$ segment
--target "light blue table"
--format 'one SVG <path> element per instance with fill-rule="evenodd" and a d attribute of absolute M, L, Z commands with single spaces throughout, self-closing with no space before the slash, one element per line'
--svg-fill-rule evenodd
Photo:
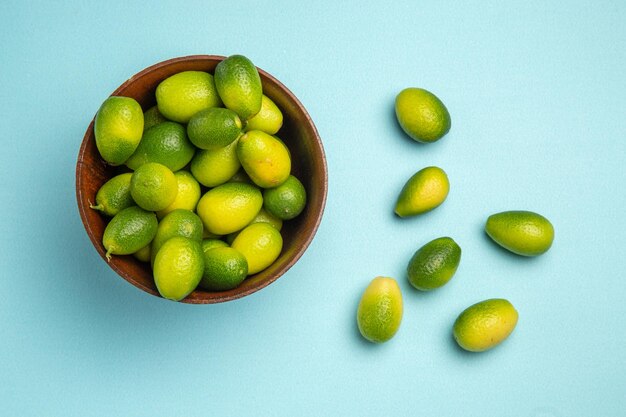
<path fill-rule="evenodd" d="M 2 213 L 0 217 L 0 416 L 427 416 L 616 417 L 626 415 L 626 277 L 624 273 L 626 173 L 626 3 L 618 0 L 594 2 L 396 2 L 371 5 L 361 2 L 118 2 L 1 2 L 0 7 L 0 166 Z M 80 141 L 99 104 L 129 76 L 156 62 L 178 55 L 242 53 L 286 84 L 309 110 L 324 140 L 330 176 L 327 210 L 316 238 L 299 263 L 273 285 L 247 298 L 221 305 L 201 306 L 177 304 L 144 294 L 114 274 L 93 249 L 79 219 L 74 194 L 74 167 Z M 460 350 L 451 339 L 451 326 L 457 314 L 472 303 L 491 297 L 506 297 L 519 309 L 520 321 L 510 340 L 488 353 L 471 355 Z M 509 209 L 532 209 L 551 219 L 557 232 L 554 246 L 546 255 L 531 260 L 511 255 L 491 243 L 481 230 L 488 214 Z M 397 278 L 403 292 L 406 312 L 398 335 L 386 345 L 369 345 L 359 336 L 355 322 L 356 303 L 368 282 L 378 274 Z M 440 142 L 426 146 L 411 141 L 399 129 L 392 114 L 395 94 L 408 85 L 428 88 L 445 102 L 452 116 L 452 131 Z M 404 273 L 409 257 L 423 242 L 449 234 L 464 248 L 461 266 L 451 283 L 437 292 L 419 293 L 410 287 Z M 422 217 L 402 220 L 393 215 L 393 202 L 407 177 L 429 164 L 443 167 L 451 179 L 451 193 L 443 206 Z"/>

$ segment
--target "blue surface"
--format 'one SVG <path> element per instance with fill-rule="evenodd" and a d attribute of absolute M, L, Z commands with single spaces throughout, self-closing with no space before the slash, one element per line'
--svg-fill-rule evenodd
<path fill-rule="evenodd" d="M 0 222 L 0 403 L 5 416 L 240 416 L 399 415 L 564 417 L 569 416 L 625 416 L 626 381 L 626 279 L 624 271 L 626 184 L 626 2 L 616 1 L 591 2 L 440 2 L 394 2 L 368 6 L 360 2 L 147 2 L 1 2 L 0 7 L 0 103 L 1 109 L 0 196 L 4 205 Z M 307 107 L 322 136 L 327 154 L 330 179 L 327 209 L 316 238 L 299 263 L 277 282 L 250 297 L 222 305 L 200 306 L 177 304 L 144 294 L 118 277 L 95 253 L 79 220 L 74 193 L 75 160 L 84 131 L 102 101 L 129 76 L 158 61 L 187 54 L 243 54 L 285 83 Z M 451 325 L 458 314 L 470 304 L 490 297 L 507 297 L 521 314 L 517 329 L 506 343 L 484 354 L 465 354 L 451 340 Z M 511 255 L 490 242 L 481 229 L 488 214 L 509 209 L 529 209 L 546 215 L 557 229 L 554 247 L 545 255 L 531 260 Z M 366 284 L 377 275 L 397 277 L 404 295 L 405 315 L 397 336 L 385 345 L 370 345 L 359 336 L 355 321 L 356 304 Z M 438 143 L 424 146 L 409 140 L 397 126 L 393 113 L 394 95 L 409 85 L 430 89 L 444 101 L 452 116 L 452 131 Z M 427 240 L 449 234 L 463 247 L 463 259 L 455 277 L 444 289 L 420 294 L 408 285 L 404 270 L 412 253 Z M 450 176 L 451 192 L 444 205 L 423 217 L 402 220 L 392 214 L 396 196 L 409 175 L 428 165 L 440 165 Z"/>

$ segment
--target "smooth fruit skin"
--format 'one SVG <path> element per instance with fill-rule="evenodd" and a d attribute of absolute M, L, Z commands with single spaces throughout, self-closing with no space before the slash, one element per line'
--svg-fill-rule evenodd
<path fill-rule="evenodd" d="M 231 247 L 236 249 L 244 255 L 248 263 L 248 275 L 252 275 L 262 271 L 271 265 L 278 257 L 282 251 L 283 241 L 281 233 L 268 223 L 255 223 L 245 227 L 232 241 Z"/>
<path fill-rule="evenodd" d="M 130 169 L 135 170 L 145 163 L 152 162 L 156 162 L 164 165 L 174 172 L 180 170 L 190 162 L 194 155 L 196 149 L 188 139 L 185 127 L 178 123 L 167 121 L 159 124 L 145 131 L 136 151 L 127 159 L 126 164 Z"/>
<path fill-rule="evenodd" d="M 158 222 L 155 214 L 151 212 L 144 210 L 137 206 L 133 206 L 120 211 L 117 215 L 113 217 L 106 227 L 103 236 L 103 244 L 106 250 L 106 258 L 109 260 L 112 254 L 119 255 L 127 255 L 135 253 L 150 243 L 156 234 Z"/>
<path fill-rule="evenodd" d="M 283 116 L 281 111 L 271 99 L 264 95 L 262 97 L 262 103 L 260 111 L 254 116 L 247 121 L 244 131 L 256 130 L 260 130 L 271 135 L 276 134 L 282 126 L 283 120 Z"/>
<path fill-rule="evenodd" d="M 289 177 L 291 170 L 291 160 L 289 152 L 287 148 L 281 141 L 266 133 L 258 130 L 252 130 L 240 137 L 237 147 L 237 155 L 245 171 L 253 182 L 260 187 L 265 188 L 270 188 L 279 186 Z"/>
<path fill-rule="evenodd" d="M 204 251 L 204 272 L 198 287 L 208 291 L 226 291 L 237 287 L 248 276 L 248 267 L 246 257 L 235 249 L 230 247 L 217 247 L 210 250 Z"/>
<path fill-rule="evenodd" d="M 90 208 L 100 211 L 107 216 L 112 217 L 116 215 L 120 210 L 136 205 L 130 193 L 130 184 L 132 173 L 123 173 L 112 178 L 105 183 L 97 192 L 95 200 L 96 204 L 94 205 L 90 205 Z"/>
<path fill-rule="evenodd" d="M 240 170 L 241 166 L 240 162 L 237 156 L 237 147 L 238 141 L 237 140 L 224 147 L 213 150 L 199 150 L 194 157 L 191 162 L 190 170 L 199 183 L 207 187 L 215 187 L 228 181 Z"/>
<path fill-rule="evenodd" d="M 364 338 L 371 342 L 378 343 L 382 343 L 391 339 L 396 333 L 400 326 L 403 314 L 403 304 L 401 291 L 397 283 L 393 278 L 383 277 L 377 277 L 373 279 L 365 290 L 360 300 L 357 311 L 357 324 L 360 332 Z"/>
<path fill-rule="evenodd" d="M 144 132 L 150 128 L 160 123 L 168 121 L 159 111 L 157 106 L 155 105 L 144 112 L 144 129 L 143 127 Z"/>
<path fill-rule="evenodd" d="M 175 236 L 182 236 L 200 242 L 202 241 L 203 231 L 203 225 L 201 220 L 198 215 L 188 210 L 182 209 L 177 209 L 168 214 L 160 221 L 155 235 L 151 245 L 151 260 L 153 264 L 160 249 L 165 242 Z"/>
<path fill-rule="evenodd" d="M 491 349 L 505 340 L 513 331 L 518 321 L 518 313 L 510 302 L 504 299 L 489 299 L 475 304 L 469 307 L 460 314 L 453 325 L 453 335 L 459 346 L 466 350 L 474 352 L 479 352 Z"/>
<path fill-rule="evenodd" d="M 442 237 L 429 242 L 416 251 L 409 263 L 407 269 L 408 279 L 412 286 L 421 291 L 429 291 L 443 286 L 453 277 L 459 265 L 461 258 L 461 249 L 457 243 L 451 238 L 447 237 Z"/>
<path fill-rule="evenodd" d="M 176 209 L 184 209 L 194 211 L 201 196 L 201 189 L 198 182 L 191 173 L 182 170 L 174 173 L 177 181 L 177 193 L 173 202 L 166 208 L 157 212 L 157 217 L 161 219 Z"/>
<path fill-rule="evenodd" d="M 226 183 L 208 191 L 201 197 L 196 209 L 207 231 L 216 235 L 225 235 L 242 229 L 251 222 L 261 209 L 263 202 L 262 195 L 258 188 L 252 185 L 243 183 Z"/>
<path fill-rule="evenodd" d="M 447 175 L 441 168 L 432 166 L 423 169 L 414 174 L 406 183 L 400 193 L 395 208 L 395 213 L 401 217 L 413 216 L 433 210 L 444 202 L 449 192 L 450 185 Z"/>
<path fill-rule="evenodd" d="M 280 219 L 285 220 L 290 220 L 298 216 L 304 209 L 306 205 L 306 191 L 302 183 L 295 177 L 290 175 L 282 184 L 276 187 L 263 190 L 264 205 L 265 209 L 271 214 Z"/>
<path fill-rule="evenodd" d="M 183 299 L 195 289 L 200 281 L 204 270 L 204 258 L 200 242 L 184 237 L 177 236 L 166 241 L 161 248 L 155 259 L 153 273 L 156 286 L 162 297 L 175 301 L 179 301 Z"/>
<path fill-rule="evenodd" d="M 99 109 L 95 117 L 94 128 L 95 139 L 97 148 L 103 159 L 111 165 L 116 166 L 123 164 L 133 153 L 139 144 L 143 133 L 144 119 L 143 112 L 138 102 L 132 98 L 117 96 L 111 96 L 105 100 Z"/>
<path fill-rule="evenodd" d="M 438 97 L 426 90 L 418 88 L 408 88 L 401 91 L 396 97 L 395 106 L 396 115 L 399 123 L 403 130 L 413 139 L 419 142 L 426 143 L 434 142 L 440 139 L 450 130 L 451 124 L 451 120 L 448 110 Z"/>
<path fill-rule="evenodd" d="M 528 211 L 504 211 L 490 216 L 486 222 L 485 231 L 496 243 L 508 250 L 519 255 L 531 257 L 540 255 L 549 250 L 552 245 L 554 238 L 554 229 L 549 220 L 539 214 Z"/>
<path fill-rule="evenodd" d="M 159 211 L 165 209 L 175 200 L 178 190 L 177 180 L 174 174 L 170 169 L 159 163 L 150 162 L 141 166 L 132 174 L 130 190 L 132 196 L 137 205 L 146 210 L 155 211 Z"/>
<path fill-rule="evenodd" d="M 238 138 L 242 133 L 242 123 L 237 114 L 231 110 L 224 108 L 212 107 L 200 111 L 192 116 L 187 127 L 187 131 L 190 141 L 197 147 L 201 149 L 210 150 L 218 149 L 228 145 Z"/>
<path fill-rule="evenodd" d="M 226 108 L 236 112 L 243 121 L 248 120 L 260 111 L 262 103 L 262 83 L 257 69 L 254 65 L 247 57 L 240 55 L 232 55 L 218 64 L 215 69 L 215 83 L 218 93 Z"/>
<path fill-rule="evenodd" d="M 213 75 L 200 71 L 184 71 L 173 75 L 164 80 L 157 86 L 155 94 L 159 112 L 168 119 L 180 123 L 188 123 L 192 116 L 200 110 L 210 107 L 218 107 L 223 104 L 217 92 Z"/>

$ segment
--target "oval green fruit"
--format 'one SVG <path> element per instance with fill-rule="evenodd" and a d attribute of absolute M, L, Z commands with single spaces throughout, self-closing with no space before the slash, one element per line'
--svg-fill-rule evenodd
<path fill-rule="evenodd" d="M 256 130 L 260 130 L 272 135 L 276 134 L 282 126 L 283 120 L 283 116 L 281 111 L 271 99 L 264 95 L 262 97 L 262 102 L 260 111 L 254 116 L 248 120 L 245 127 L 244 131 Z"/>
<path fill-rule="evenodd" d="M 294 175 L 290 175 L 281 185 L 263 190 L 264 207 L 267 211 L 277 217 L 283 220 L 289 220 L 298 216 L 304 209 L 306 205 L 306 191 L 302 183 Z"/>
<path fill-rule="evenodd" d="M 453 335 L 459 346 L 468 351 L 479 352 L 493 348 L 505 340 L 513 331 L 516 326 L 518 319 L 518 313 L 510 302 L 504 299 L 489 299 L 475 304 L 467 308 L 457 318 L 453 326 Z"/>
<path fill-rule="evenodd" d="M 183 170 L 181 170 L 174 173 L 177 181 L 177 192 L 174 201 L 164 209 L 157 212 L 157 217 L 161 219 L 176 209 L 184 209 L 194 211 L 201 196 L 201 189 L 199 184 L 192 174 Z"/>
<path fill-rule="evenodd" d="M 231 110 L 238 114 L 241 119 L 245 121 L 257 114 L 260 111 L 262 103 L 262 83 L 257 69 L 254 65 L 247 57 L 240 55 L 232 55 L 218 64 L 215 69 L 215 83 L 218 93 L 226 108 Z"/>
<path fill-rule="evenodd" d="M 224 147 L 212 150 L 199 150 L 192 160 L 190 168 L 193 175 L 201 184 L 207 187 L 215 187 L 229 181 L 239 170 L 241 166 L 240 162 L 237 156 L 237 140 Z"/>
<path fill-rule="evenodd" d="M 182 300 L 196 288 L 202 277 L 204 269 L 204 260 L 200 242 L 185 237 L 177 236 L 166 241 L 161 248 L 156 256 L 154 263 L 153 273 L 156 286 L 161 296 L 167 299 L 178 301 Z"/>
<path fill-rule="evenodd" d="M 432 166 L 424 168 L 413 175 L 406 183 L 400 193 L 395 208 L 395 212 L 398 216 L 403 217 L 411 216 L 421 214 L 434 209 L 444 202 L 449 192 L 449 181 L 447 175 L 441 168 Z"/>
<path fill-rule="evenodd" d="M 170 120 L 181 123 L 188 123 L 192 116 L 200 110 L 210 107 L 220 107 L 222 103 L 217 92 L 213 75 L 202 71 L 183 71 L 169 77 L 164 80 L 158 85 L 155 93 L 158 109 L 163 116 Z"/>
<path fill-rule="evenodd" d="M 159 250 L 165 242 L 173 237 L 178 236 L 186 237 L 201 242 L 203 234 L 203 225 L 198 215 L 188 210 L 182 209 L 178 209 L 169 213 L 159 222 L 156 234 L 152 242 L 151 249 L 151 260 L 153 264 Z"/>
<path fill-rule="evenodd" d="M 456 271 L 460 262 L 461 256 L 461 249 L 457 243 L 452 239 L 448 237 L 442 237 L 429 242 L 416 251 L 409 263 L 407 269 L 408 279 L 412 286 L 419 290 L 426 291 L 432 290 L 440 287 L 444 285 L 452 278 Z"/>
<path fill-rule="evenodd" d="M 242 229 L 252 221 L 260 210 L 263 203 L 262 195 L 259 189 L 253 185 L 242 183 L 226 183 L 212 189 L 207 192 L 203 195 L 198 203 L 196 210 L 202 221 L 206 230 L 216 235 L 225 235 Z"/>
<path fill-rule="evenodd" d="M 231 110 L 224 108 L 213 107 L 202 110 L 192 116 L 187 127 L 187 132 L 192 143 L 200 149 L 211 150 L 222 148 L 230 144 L 242 134 L 242 122 L 236 113 Z"/>
<path fill-rule="evenodd" d="M 139 144 L 143 133 L 144 119 L 143 113 L 141 107 L 137 101 L 130 97 L 112 96 L 105 100 L 99 109 L 95 117 L 94 128 L 94 132 L 96 144 L 98 150 L 103 159 L 111 165 L 115 166 L 123 164 L 133 153 Z"/>
<path fill-rule="evenodd" d="M 96 194 L 95 205 L 90 205 L 90 208 L 100 211 L 107 216 L 111 217 L 116 215 L 120 210 L 136 205 L 130 193 L 130 184 L 132 173 L 123 173 L 112 178 L 102 185 Z"/>
<path fill-rule="evenodd" d="M 258 130 L 254 130 L 246 133 L 240 138 L 237 147 L 237 155 L 245 171 L 253 182 L 260 187 L 265 188 L 272 188 L 280 185 L 289 177 L 291 170 L 291 160 L 288 149 L 283 143 L 267 133 Z"/>
<path fill-rule="evenodd" d="M 157 162 L 167 167 L 173 171 L 177 171 L 181 169 L 189 163 L 194 155 L 196 149 L 187 137 L 186 130 L 181 124 L 169 121 L 165 121 L 154 126 L 145 132 L 136 150 L 125 163 L 131 169 L 135 170 L 145 163 L 152 162 Z"/>
<path fill-rule="evenodd" d="M 168 121 L 158 110 L 158 106 L 155 105 L 149 109 L 144 112 L 144 129 L 143 127 L 144 132 L 150 128 L 160 123 Z"/>
<path fill-rule="evenodd" d="M 248 266 L 247 261 L 243 254 L 231 247 L 217 247 L 204 252 L 204 272 L 198 287 L 208 291 L 224 291 L 233 289 L 240 285 L 244 280 L 248 273 Z"/>
<path fill-rule="evenodd" d="M 155 214 L 151 212 L 144 210 L 137 206 L 133 206 L 122 210 L 112 218 L 106 227 L 103 236 L 103 244 L 106 251 L 106 258 L 110 259 L 111 255 L 127 255 L 135 253 L 150 243 L 156 234 L 158 222 Z"/>
<path fill-rule="evenodd" d="M 282 251 L 283 241 L 281 234 L 276 228 L 267 223 L 255 223 L 247 226 L 237 234 L 231 244 L 232 248 L 236 249 L 244 255 L 247 261 L 248 267 L 248 275 L 252 275 L 262 271 L 274 263 Z"/>
<path fill-rule="evenodd" d="M 175 200 L 178 190 L 177 180 L 173 172 L 168 168 L 160 163 L 150 162 L 140 166 L 132 175 L 130 189 L 131 195 L 136 203 L 145 210 L 158 211 L 165 209 Z"/>
<path fill-rule="evenodd" d="M 438 97 L 426 90 L 418 88 L 408 88 L 401 91 L 396 98 L 395 105 L 396 116 L 401 127 L 411 138 L 419 142 L 426 143 L 435 142 L 445 135 L 450 130 L 451 124 L 451 120 L 448 110 Z"/>
<path fill-rule="evenodd" d="M 490 216 L 486 222 L 485 231 L 496 243 L 510 251 L 519 255 L 526 256 L 536 256 L 545 253 L 552 245 L 554 237 L 554 229 L 549 220 L 539 214 L 528 211 L 504 211 Z"/>
<path fill-rule="evenodd" d="M 397 283 L 393 278 L 383 277 L 377 277 L 370 282 L 364 292 L 359 303 L 357 313 L 357 323 L 359 330 L 363 337 L 369 341 L 376 343 L 381 343 L 390 340 L 396 333 L 400 326 L 403 314 L 403 304 L 401 291 Z"/>

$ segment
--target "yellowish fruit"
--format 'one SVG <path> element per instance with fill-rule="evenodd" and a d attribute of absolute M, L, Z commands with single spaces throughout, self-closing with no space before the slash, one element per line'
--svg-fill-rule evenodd
<path fill-rule="evenodd" d="M 396 333 L 400 326 L 403 314 L 403 304 L 401 291 L 397 283 L 393 278 L 385 277 L 377 277 L 370 282 L 364 292 L 359 303 L 357 313 L 357 322 L 359 330 L 363 337 L 369 341 L 376 343 L 381 343 L 390 340 Z"/>

